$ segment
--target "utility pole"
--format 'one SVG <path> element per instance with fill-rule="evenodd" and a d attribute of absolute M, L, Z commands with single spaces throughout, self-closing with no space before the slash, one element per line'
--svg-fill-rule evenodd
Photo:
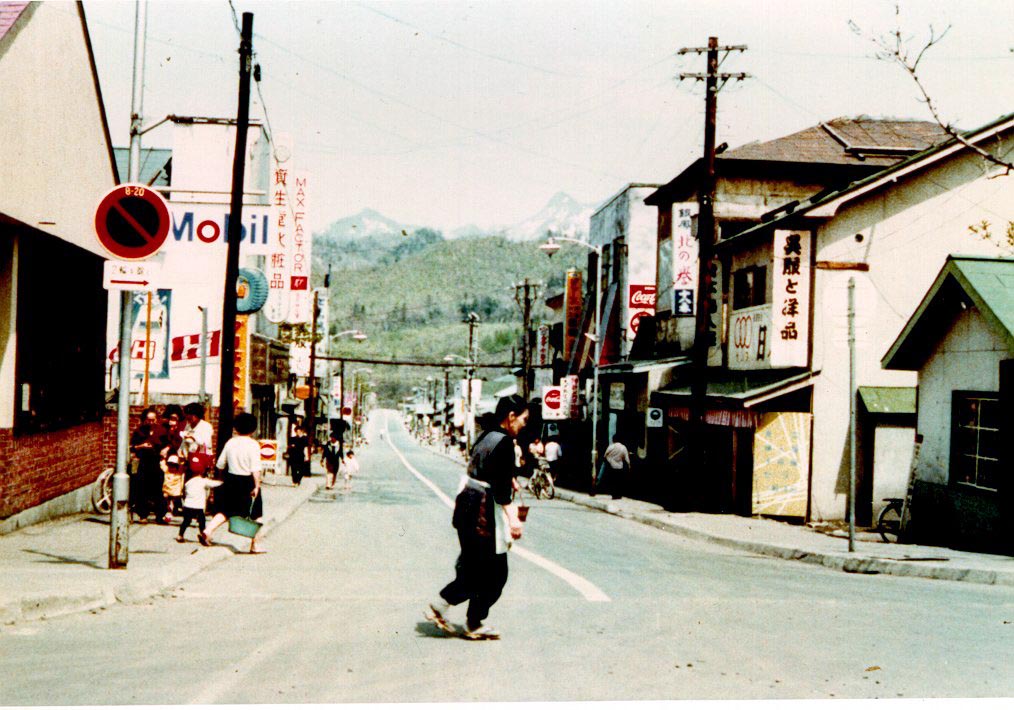
<path fill-rule="evenodd" d="M 468 360 L 466 374 L 467 383 L 466 390 L 466 402 L 467 408 L 465 417 L 466 455 L 470 458 L 473 442 L 474 426 L 475 422 L 472 381 L 474 376 L 476 358 L 474 346 L 475 342 L 475 331 L 478 326 L 479 318 L 476 313 L 470 312 L 464 322 L 469 326 Z"/>
<path fill-rule="evenodd" d="M 446 366 L 444 370 L 443 409 L 444 419 L 443 435 L 444 451 L 447 452 L 447 442 L 451 424 L 448 412 L 449 390 L 449 378 L 450 370 Z"/>
<path fill-rule="evenodd" d="M 316 356 L 317 328 L 319 313 L 318 289 L 313 290 L 313 300 L 311 332 L 310 370 L 308 380 L 310 391 L 306 406 L 307 417 L 306 415 L 309 455 L 313 455 L 316 436 L 315 428 L 316 392 Z"/>
<path fill-rule="evenodd" d="M 848 313 L 849 383 L 849 413 L 850 459 L 849 474 L 848 507 L 849 524 L 848 529 L 848 552 L 855 552 L 855 513 L 857 449 L 856 372 L 855 298 L 855 277 L 850 275 L 848 283 Z"/>
<path fill-rule="evenodd" d="M 239 50 L 239 91 L 229 219 L 227 255 L 223 301 L 223 315 L 220 346 L 221 356 L 217 450 L 221 451 L 231 434 L 234 419 L 235 335 L 240 242 L 242 233 L 242 211 L 246 148 L 248 128 L 252 54 L 253 14 L 245 11 L 242 15 L 241 40 Z"/>
<path fill-rule="evenodd" d="M 533 298 L 538 298 L 537 285 L 529 282 L 527 277 L 522 284 L 515 284 L 515 300 L 522 309 L 523 319 L 522 362 L 523 381 L 522 386 L 522 396 L 527 402 L 530 398 L 531 388 L 530 376 L 532 356 L 531 329 L 531 307 Z M 518 294 L 523 291 L 523 298 Z"/>
<path fill-rule="evenodd" d="M 726 73 L 717 71 L 720 64 L 732 51 L 746 51 L 746 45 L 719 46 L 717 37 L 709 37 L 707 47 L 681 48 L 676 54 L 706 54 L 707 70 L 704 74 L 694 73 L 680 73 L 680 79 L 704 80 L 706 86 L 703 167 L 701 183 L 697 193 L 699 206 L 697 235 L 699 251 L 698 296 L 696 306 L 695 335 L 691 351 L 691 385 L 689 434 L 692 470 L 702 476 L 706 469 L 706 441 L 704 426 L 708 351 L 715 334 L 711 327 L 711 308 L 721 308 L 718 302 L 712 303 L 712 290 L 716 284 L 713 270 L 714 248 L 716 233 L 714 206 L 717 179 L 715 161 L 717 102 L 717 94 L 729 79 L 742 80 L 749 76 L 744 73 Z M 719 60 L 719 52 L 724 52 L 724 56 Z M 714 297 L 720 301 L 721 293 Z"/>
<path fill-rule="evenodd" d="M 110 515 L 110 533 L 108 551 L 108 568 L 113 569 L 126 567 L 128 563 L 129 533 L 129 476 L 127 472 L 129 449 L 131 337 L 131 316 L 133 291 L 122 291 L 120 301 L 119 367 L 119 387 L 118 398 L 116 464 L 112 478 L 112 505 Z M 134 59 L 131 101 L 131 112 L 128 175 L 128 182 L 139 182 L 141 126 L 143 111 L 143 96 L 146 31 L 147 0 L 141 0 L 136 4 L 135 13 Z"/>

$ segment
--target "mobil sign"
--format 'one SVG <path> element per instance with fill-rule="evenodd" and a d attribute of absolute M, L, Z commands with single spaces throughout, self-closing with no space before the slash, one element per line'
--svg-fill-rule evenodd
<path fill-rule="evenodd" d="M 228 205 L 219 204 L 170 203 L 172 222 L 170 231 L 164 245 L 166 249 L 182 248 L 191 249 L 205 247 L 220 247 L 226 244 L 231 217 Z M 244 205 L 242 212 L 241 241 L 244 252 L 248 254 L 268 254 L 272 227 L 270 207 Z"/>
<path fill-rule="evenodd" d="M 557 385 L 547 386 L 542 388 L 542 416 L 543 420 L 561 420 L 569 418 L 570 411 L 569 404 L 566 408 L 564 405 L 563 388 Z"/>

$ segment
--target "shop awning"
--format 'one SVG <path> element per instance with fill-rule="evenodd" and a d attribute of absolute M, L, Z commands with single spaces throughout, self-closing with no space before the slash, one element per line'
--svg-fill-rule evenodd
<path fill-rule="evenodd" d="M 706 398 L 711 401 L 746 409 L 763 402 L 809 386 L 818 373 L 812 373 L 808 370 L 797 368 L 785 369 L 743 370 L 712 369 L 707 372 Z M 659 390 L 657 394 L 673 398 L 689 400 L 690 393 L 689 375 L 681 369 L 673 383 Z"/>
<path fill-rule="evenodd" d="M 859 388 L 859 395 L 867 410 L 872 414 L 916 414 L 916 387 L 881 387 L 865 386 Z"/>
<path fill-rule="evenodd" d="M 648 373 L 678 367 L 689 364 L 691 360 L 689 356 L 677 356 L 669 358 L 654 360 L 637 360 L 614 363 L 599 368 L 600 375 L 633 373 L 638 374 Z"/>

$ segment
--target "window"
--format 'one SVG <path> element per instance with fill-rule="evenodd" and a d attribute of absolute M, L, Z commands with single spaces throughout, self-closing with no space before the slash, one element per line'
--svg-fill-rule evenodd
<path fill-rule="evenodd" d="M 765 304 L 767 302 L 766 271 L 766 266 L 754 266 L 741 269 L 733 273 L 733 310 L 743 309 Z"/>
<path fill-rule="evenodd" d="M 15 431 L 20 434 L 57 430 L 100 419 L 104 408 L 106 309 L 107 295 L 102 286 L 103 259 L 64 241 L 41 233 L 21 234 L 18 250 L 17 337 Z"/>
<path fill-rule="evenodd" d="M 1000 434 L 1001 409 L 999 395 L 995 393 L 954 392 L 952 396 L 952 421 L 950 470 L 951 482 L 995 491 L 997 487 L 1001 441 Z"/>

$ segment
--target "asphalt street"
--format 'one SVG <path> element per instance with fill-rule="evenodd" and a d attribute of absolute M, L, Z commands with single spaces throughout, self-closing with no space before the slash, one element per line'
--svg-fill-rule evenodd
<path fill-rule="evenodd" d="M 230 557 L 150 602 L 0 628 L 0 705 L 588 700 L 657 699 L 983 697 L 1014 696 L 1014 676 L 1008 671 L 1014 647 L 1014 589 L 899 577 L 854 575 L 688 541 L 673 534 L 560 501 L 534 501 L 519 549 L 510 554 L 510 581 L 488 620 L 504 634 L 498 641 L 471 641 L 447 636 L 422 619 L 425 605 L 452 576 L 457 544 L 447 504 L 456 491 L 462 468 L 416 445 L 393 412 L 378 412 L 370 422 L 370 446 L 361 452 L 362 472 L 350 493 L 321 491 L 266 539 L 268 555 Z M 462 624 L 465 609 L 457 608 L 451 618 Z"/>

